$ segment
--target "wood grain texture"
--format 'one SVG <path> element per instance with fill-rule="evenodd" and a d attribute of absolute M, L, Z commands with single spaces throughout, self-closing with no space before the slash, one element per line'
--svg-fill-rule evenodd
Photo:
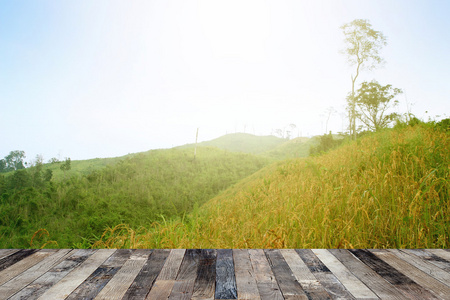
<path fill-rule="evenodd" d="M 0 260 L 14 253 L 19 251 L 21 249 L 0 249 Z"/>
<path fill-rule="evenodd" d="M 170 249 L 158 249 L 153 251 L 130 287 L 127 291 L 123 298 L 124 299 L 130 299 L 136 300 L 141 299 L 145 299 L 147 295 L 151 289 L 165 262 L 170 252 Z"/>
<path fill-rule="evenodd" d="M 216 268 L 216 282 L 215 299 L 237 299 L 237 291 L 235 275 L 233 258 L 232 249 L 217 249 Z"/>
<path fill-rule="evenodd" d="M 331 249 L 330 252 L 342 263 L 357 277 L 372 290 L 382 299 L 408 299 L 392 285 L 375 272 L 353 255 L 347 250 L 341 249 Z"/>
<path fill-rule="evenodd" d="M 295 250 L 291 249 L 281 249 L 280 251 L 295 277 L 302 287 L 309 299 L 321 299 L 319 300 L 331 299 L 331 297 L 312 273 L 303 261 L 299 256 Z"/>
<path fill-rule="evenodd" d="M 97 295 L 118 271 L 127 260 L 128 260 L 132 253 L 132 250 L 126 249 L 121 249 L 116 251 L 101 265 L 76 289 L 65 299 L 94 299 Z"/>
<path fill-rule="evenodd" d="M 355 299 L 353 296 L 332 273 L 317 257 L 310 249 L 296 249 L 296 251 L 315 277 L 316 277 L 328 293 L 333 299 Z"/>
<path fill-rule="evenodd" d="M 393 267 L 384 260 L 377 255 L 375 255 L 370 251 L 358 249 L 351 249 L 350 251 L 360 260 L 370 267 L 374 271 L 381 276 L 399 290 L 409 299 L 431 299 L 435 298 L 432 294 L 422 287 L 415 282 L 407 276 Z"/>
<path fill-rule="evenodd" d="M 0 272 L 0 285 L 4 284 L 11 279 L 19 275 L 38 263 L 58 250 L 54 250 L 52 251 L 39 251 L 32 254 L 26 257 L 12 265 L 8 267 Z"/>
<path fill-rule="evenodd" d="M 24 249 L 16 252 L 8 256 L 1 259 L 0 260 L 0 271 L 2 271 L 7 268 L 26 257 L 29 256 L 38 251 L 37 249 Z"/>
<path fill-rule="evenodd" d="M 32 282 L 50 270 L 51 268 L 59 263 L 74 252 L 74 250 L 66 249 L 62 249 L 49 256 L 43 260 L 27 270 L 27 271 L 15 277 L 15 278 L 0 286 L 0 293 L 5 299 L 13 295 L 29 285 Z"/>
<path fill-rule="evenodd" d="M 301 286 L 296 279 L 288 265 L 281 254 L 279 250 L 273 249 L 267 249 L 269 250 L 264 250 L 270 266 L 277 281 L 279 286 L 282 293 L 285 298 L 289 297 L 291 299 L 308 299 L 306 295 Z"/>
<path fill-rule="evenodd" d="M 284 299 L 277 281 L 265 254 L 263 249 L 250 249 L 249 252 L 250 259 L 254 272 L 257 285 L 260 295 L 261 299 Z"/>
<path fill-rule="evenodd" d="M 40 277 L 33 281 L 30 285 L 23 289 L 18 293 L 11 297 L 12 300 L 21 299 L 27 299 L 31 300 L 39 298 L 44 292 L 55 284 L 65 276 L 71 271 L 83 262 L 91 255 L 94 251 L 82 249 L 80 250 L 76 250 L 73 254 L 66 258 Z"/>
<path fill-rule="evenodd" d="M 325 249 L 312 249 L 313 252 L 327 267 L 337 278 L 355 298 L 360 299 L 378 299 L 378 297 L 363 283 L 356 277 L 333 255 L 329 251 Z"/>
<path fill-rule="evenodd" d="M 248 250 L 238 249 L 233 249 L 233 258 L 235 269 L 236 284 L 237 288 L 238 299 L 261 299 L 260 296 L 257 285 L 254 272 L 250 260 Z"/>
<path fill-rule="evenodd" d="M 197 272 L 197 276 L 195 280 L 194 289 L 192 299 L 210 299 L 214 300 L 215 282 L 216 258 L 216 250 L 212 249 L 201 249 L 199 253 L 199 262 Z"/>
<path fill-rule="evenodd" d="M 93 254 L 76 269 L 71 272 L 57 283 L 45 292 L 39 299 L 45 300 L 48 299 L 64 299 L 71 293 L 85 280 L 107 259 L 115 252 L 115 250 L 107 249 L 101 249 L 99 250 L 93 250 Z"/>
<path fill-rule="evenodd" d="M 143 249 L 138 250 L 134 250 L 129 258 L 118 271 L 115 276 L 111 279 L 95 298 L 97 300 L 117 300 L 122 299 L 128 289 L 146 262 L 151 250 Z"/>
<path fill-rule="evenodd" d="M 436 255 L 429 251 L 422 249 L 402 249 L 402 251 L 412 255 L 414 255 L 418 257 L 422 260 L 426 261 L 440 268 L 448 273 L 450 273 L 450 261 L 437 255 Z"/>
<path fill-rule="evenodd" d="M 168 299 L 191 299 L 193 293 L 195 281 L 197 277 L 197 272 L 199 263 L 200 255 L 200 250 L 192 249 L 187 249 L 182 262 L 175 282 L 170 295 Z"/>

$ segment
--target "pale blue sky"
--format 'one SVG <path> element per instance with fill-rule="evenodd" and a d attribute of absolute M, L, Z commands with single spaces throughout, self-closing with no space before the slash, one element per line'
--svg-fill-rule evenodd
<path fill-rule="evenodd" d="M 383 32 L 388 38 L 388 44 L 381 53 L 387 64 L 372 72 L 364 72 L 358 82 L 375 79 L 402 89 L 399 111 L 406 112 L 406 100 L 413 104 L 412 112 L 421 118 L 450 115 L 450 33 L 450 1 L 362 1 L 358 0 L 300 1 L 223 0 L 175 1 L 11 1 L 0 1 L 0 159 L 13 150 L 25 150 L 28 162 L 41 153 L 46 161 L 52 157 L 79 159 L 117 156 L 158 148 L 166 148 L 193 142 L 197 126 L 200 140 L 208 140 L 236 131 L 268 135 L 275 129 L 294 123 L 299 127 L 297 135 L 309 136 L 323 133 L 325 129 L 324 112 L 330 105 L 343 113 L 345 97 L 351 88 L 350 77 L 353 71 L 339 51 L 344 47 L 340 26 L 357 18 L 368 19 L 375 29 Z M 343 118 L 337 114 L 331 118 L 328 128 L 336 132 L 343 130 Z"/>

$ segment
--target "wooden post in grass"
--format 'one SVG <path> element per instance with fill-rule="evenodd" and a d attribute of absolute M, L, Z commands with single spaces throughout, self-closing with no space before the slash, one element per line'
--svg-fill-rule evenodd
<path fill-rule="evenodd" d="M 197 142 L 198 138 L 198 132 L 199 128 L 197 128 L 196 137 L 195 147 L 194 152 L 194 161 L 196 157 Z"/>

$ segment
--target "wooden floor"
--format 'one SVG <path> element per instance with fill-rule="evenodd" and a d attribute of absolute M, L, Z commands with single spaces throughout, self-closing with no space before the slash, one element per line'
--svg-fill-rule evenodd
<path fill-rule="evenodd" d="M 26 249 L 0 249 L 0 299 L 280 299 L 450 299 L 450 251 L 439 249 L 411 250 L 359 250 L 317 249 L 243 250 L 238 249 L 200 250 L 190 249 L 122 250 L 46 249 L 42 250 Z"/>

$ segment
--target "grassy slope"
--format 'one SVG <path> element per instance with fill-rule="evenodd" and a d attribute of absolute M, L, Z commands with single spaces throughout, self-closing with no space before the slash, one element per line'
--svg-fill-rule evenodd
<path fill-rule="evenodd" d="M 197 158 L 193 161 L 193 152 L 189 149 L 154 150 L 134 155 L 84 176 L 79 174 L 66 180 L 58 180 L 41 189 L 28 185 L 11 190 L 0 191 L 0 248 L 27 247 L 34 232 L 43 227 L 50 233 L 50 238 L 58 243 L 57 247 L 86 247 L 89 240 L 98 238 L 107 227 L 123 223 L 136 227 L 148 225 L 157 220 L 179 217 L 204 203 L 226 188 L 253 173 L 268 163 L 268 159 L 248 154 L 227 152 L 216 148 L 198 147 Z M 33 245 L 38 246 L 47 240 L 43 238 Z"/>
<path fill-rule="evenodd" d="M 321 156 L 304 159 L 292 159 L 272 164 L 249 177 L 217 196 L 183 220 L 157 224 L 150 228 L 135 232 L 128 227 L 109 232 L 95 246 L 101 247 L 192 248 L 266 248 L 277 247 L 300 248 L 333 248 L 337 247 L 376 248 L 392 247 L 397 248 L 450 248 L 450 204 L 449 200 L 450 182 L 449 133 L 417 126 L 373 134 Z"/>

